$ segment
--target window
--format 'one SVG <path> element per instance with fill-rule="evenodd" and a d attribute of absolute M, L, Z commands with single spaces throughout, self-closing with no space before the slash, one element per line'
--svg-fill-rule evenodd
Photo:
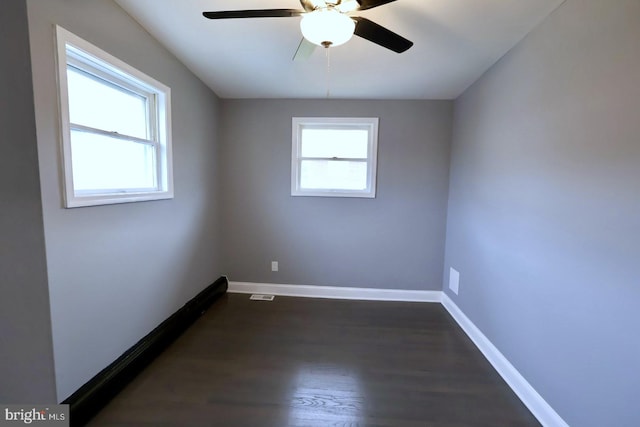
<path fill-rule="evenodd" d="M 293 126 L 292 159 L 292 179 L 291 192 L 292 196 L 357 197 L 374 198 L 376 189 L 377 139 L 378 118 L 302 118 L 294 117 L 292 121 Z"/>
<path fill-rule="evenodd" d="M 57 28 L 58 78 L 59 83 L 65 206 L 69 208 L 74 207 L 173 198 L 171 153 L 170 104 L 170 89 L 114 57 L 60 27 Z"/>

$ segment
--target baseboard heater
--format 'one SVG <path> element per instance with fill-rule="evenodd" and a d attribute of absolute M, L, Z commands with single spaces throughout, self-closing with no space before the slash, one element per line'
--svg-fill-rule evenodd
<path fill-rule="evenodd" d="M 221 277 L 194 297 L 147 335 L 130 348 L 112 363 L 96 375 L 65 400 L 61 403 L 70 405 L 70 425 L 75 426 L 83 426 L 136 376 L 141 371 L 170 344 L 178 337 L 201 315 L 212 305 L 215 300 L 226 292 L 228 288 L 228 281 L 226 277 Z"/>

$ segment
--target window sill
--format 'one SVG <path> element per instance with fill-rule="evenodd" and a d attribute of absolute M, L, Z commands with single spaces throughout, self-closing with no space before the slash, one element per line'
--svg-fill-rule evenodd
<path fill-rule="evenodd" d="M 131 203 L 136 202 L 172 199 L 174 196 L 172 191 L 163 191 L 165 192 L 142 193 L 115 194 L 103 195 L 79 196 L 72 197 L 66 200 L 65 207 L 68 208 L 85 207 L 115 204 Z"/>

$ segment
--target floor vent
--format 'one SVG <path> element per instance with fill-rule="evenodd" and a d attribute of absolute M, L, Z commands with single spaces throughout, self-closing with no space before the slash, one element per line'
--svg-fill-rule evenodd
<path fill-rule="evenodd" d="M 250 297 L 250 300 L 261 301 L 273 301 L 275 297 L 274 296 L 274 295 L 253 294 L 252 294 Z"/>

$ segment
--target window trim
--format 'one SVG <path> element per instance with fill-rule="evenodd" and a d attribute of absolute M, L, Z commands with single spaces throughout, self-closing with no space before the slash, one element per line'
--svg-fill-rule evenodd
<path fill-rule="evenodd" d="M 365 198 L 376 198 L 378 131 L 379 118 L 375 117 L 292 117 L 292 148 L 291 171 L 291 196 L 336 197 Z M 363 190 L 325 189 L 305 189 L 300 187 L 301 171 L 301 161 L 308 159 L 301 156 L 302 130 L 305 125 L 330 129 L 351 127 L 359 129 L 366 128 L 368 132 L 367 159 L 359 159 L 325 158 L 331 160 L 362 161 L 367 163 L 367 188 Z"/>
<path fill-rule="evenodd" d="M 56 25 L 58 97 L 60 120 L 61 162 L 63 174 L 63 201 L 66 208 L 167 199 L 174 198 L 173 184 L 171 112 L 171 92 L 170 88 L 63 28 Z M 88 190 L 74 190 L 71 137 L 71 130 L 85 131 L 110 137 L 153 146 L 155 151 L 155 189 L 112 189 L 100 191 Z M 148 103 L 147 112 L 147 125 L 149 129 L 149 140 L 119 134 L 70 122 L 69 100 L 67 74 L 68 65 L 97 76 L 110 83 L 145 97 Z"/>

